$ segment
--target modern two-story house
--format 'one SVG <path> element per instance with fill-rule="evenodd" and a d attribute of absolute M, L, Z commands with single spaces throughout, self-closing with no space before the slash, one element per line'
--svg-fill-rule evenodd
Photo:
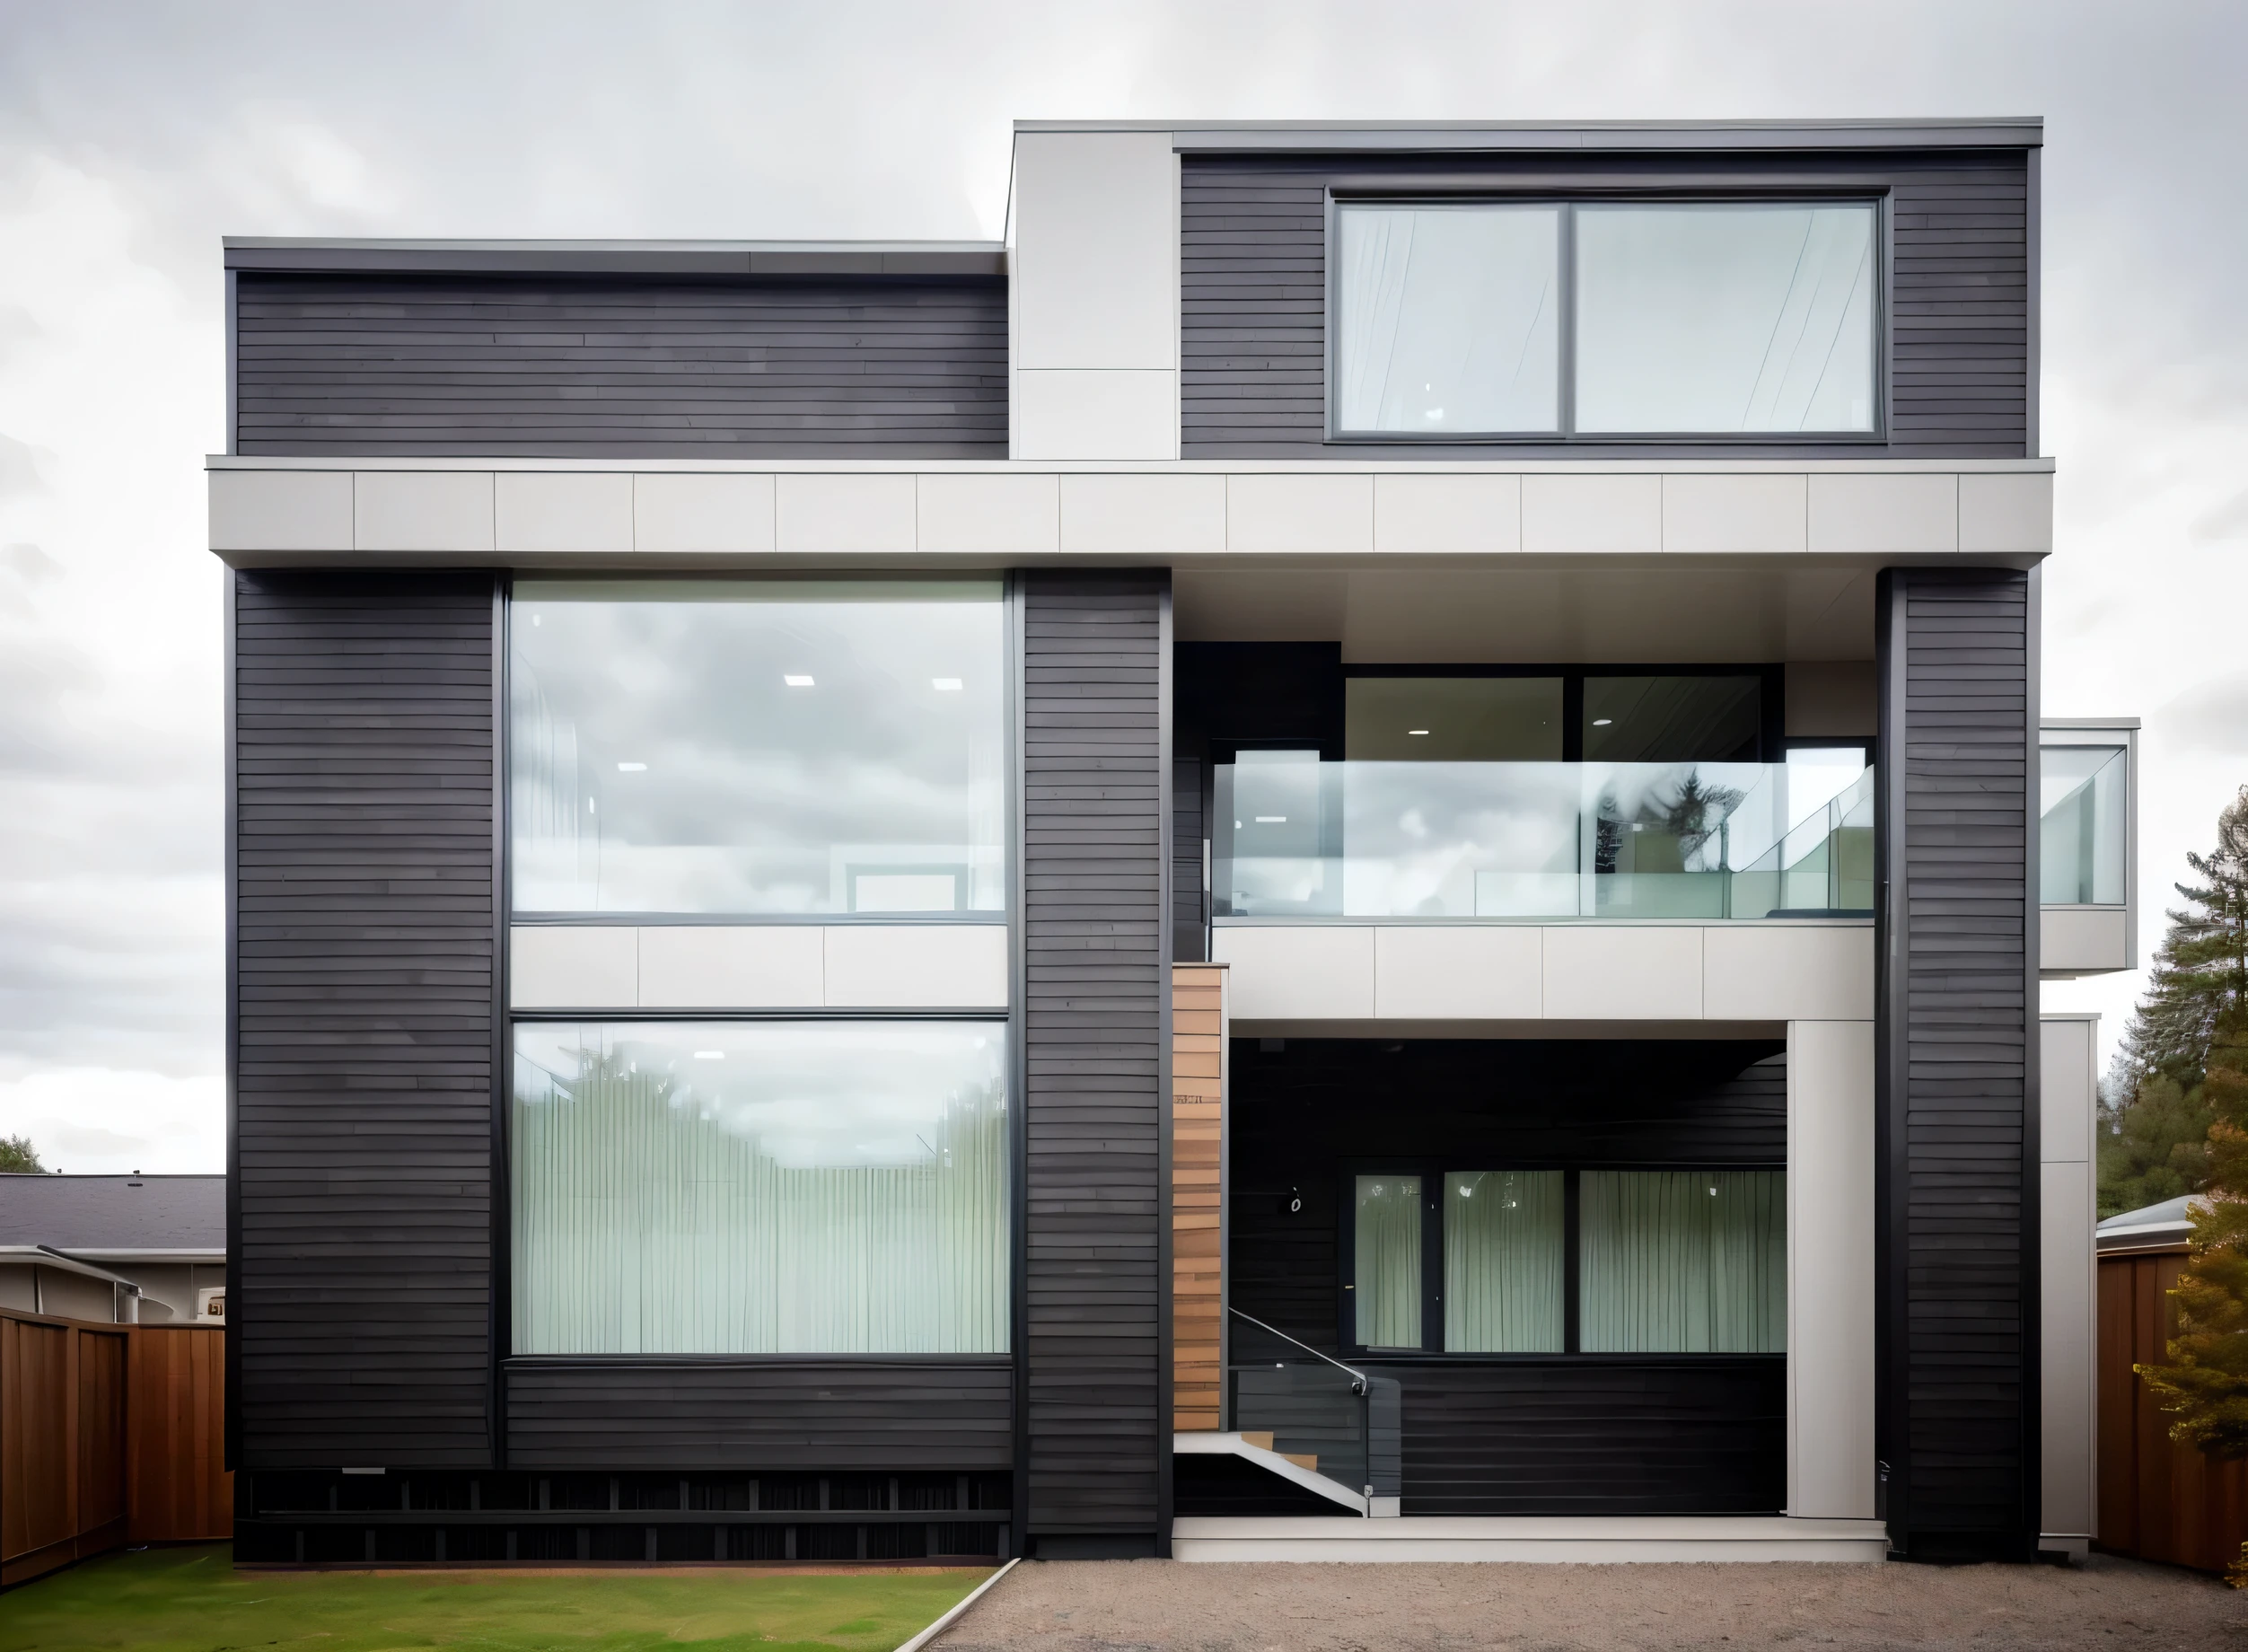
<path fill-rule="evenodd" d="M 1021 125 L 1003 243 L 228 242 L 228 453 L 209 461 L 211 547 L 228 567 L 232 1377 L 240 1557 L 270 1562 L 854 1560 L 942 1556 L 2014 1558 L 2081 1549 L 2091 1531 L 2091 1026 L 2038 1016 L 2038 980 L 2131 963 L 2131 725 L 2041 726 L 2038 595 L 2053 484 L 2038 431 L 2040 127 L 2033 121 L 1533 125 Z"/>

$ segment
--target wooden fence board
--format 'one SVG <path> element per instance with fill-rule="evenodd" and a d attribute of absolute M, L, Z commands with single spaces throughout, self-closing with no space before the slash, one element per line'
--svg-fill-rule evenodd
<path fill-rule="evenodd" d="M 110 1325 L 0 1312 L 0 1586 L 12 1585 L 126 1542 L 225 1539 L 232 1529 L 232 1483 L 224 1465 L 223 1330 L 206 1328 Z"/>
<path fill-rule="evenodd" d="M 2214 1459 L 2168 1437 L 2171 1421 L 2132 1366 L 2165 1361 L 2173 1308 L 2167 1293 L 2176 1287 L 2188 1257 L 2182 1251 L 2103 1255 L 2099 1261 L 2098 1402 L 2098 1548 L 2208 1571 L 2221 1571 L 2240 1559 L 2248 1537 L 2248 1461 Z"/>

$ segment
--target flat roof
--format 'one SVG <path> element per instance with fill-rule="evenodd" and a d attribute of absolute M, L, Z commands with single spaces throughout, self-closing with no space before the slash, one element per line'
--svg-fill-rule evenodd
<path fill-rule="evenodd" d="M 1929 147 L 2024 148 L 2042 146 L 2042 119 L 2033 117 L 1869 118 L 1787 119 L 1201 121 L 1198 120 L 1019 120 L 1013 129 L 1022 132 L 1169 132 L 1181 150 L 1431 149 L 1482 150 L 1597 149 L 1803 149 Z"/>
<path fill-rule="evenodd" d="M 996 277 L 1005 273 L 1005 246 L 999 242 L 391 239 L 224 236 L 223 242 L 224 268 L 286 273 L 397 271 L 420 273 L 707 274 L 734 276 L 853 276 L 867 277 Z"/>

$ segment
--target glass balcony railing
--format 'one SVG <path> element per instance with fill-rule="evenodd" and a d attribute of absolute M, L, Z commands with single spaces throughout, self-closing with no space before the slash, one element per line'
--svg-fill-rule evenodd
<path fill-rule="evenodd" d="M 1322 761 L 1311 751 L 1246 751 L 1216 769 L 1212 854 L 1213 912 L 1219 917 L 1427 918 L 1752 918 L 1869 914 L 1874 905 L 1874 771 L 1855 758 L 1780 764 Z"/>

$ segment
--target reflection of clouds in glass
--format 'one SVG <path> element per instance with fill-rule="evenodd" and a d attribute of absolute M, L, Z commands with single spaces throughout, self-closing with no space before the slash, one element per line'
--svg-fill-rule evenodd
<path fill-rule="evenodd" d="M 517 1059 L 546 1076 L 547 1100 L 568 1101 L 587 1073 L 621 1070 L 650 1077 L 672 1108 L 708 1120 L 791 1169 L 926 1163 L 936 1153 L 937 1131 L 957 1098 L 997 1086 L 1003 1079 L 1000 1038 L 982 1029 L 955 1025 L 771 1024 L 628 1025 L 525 1024 L 518 1029 Z"/>
<path fill-rule="evenodd" d="M 515 602 L 540 622 L 514 627 L 517 907 L 529 910 L 822 911 L 849 905 L 830 853 L 837 845 L 936 845 L 931 862 L 959 870 L 971 909 L 1001 907 L 1003 609 L 989 584 L 948 587 L 742 581 L 666 584 L 519 582 Z M 789 690 L 786 676 L 811 676 L 816 687 Z"/>

